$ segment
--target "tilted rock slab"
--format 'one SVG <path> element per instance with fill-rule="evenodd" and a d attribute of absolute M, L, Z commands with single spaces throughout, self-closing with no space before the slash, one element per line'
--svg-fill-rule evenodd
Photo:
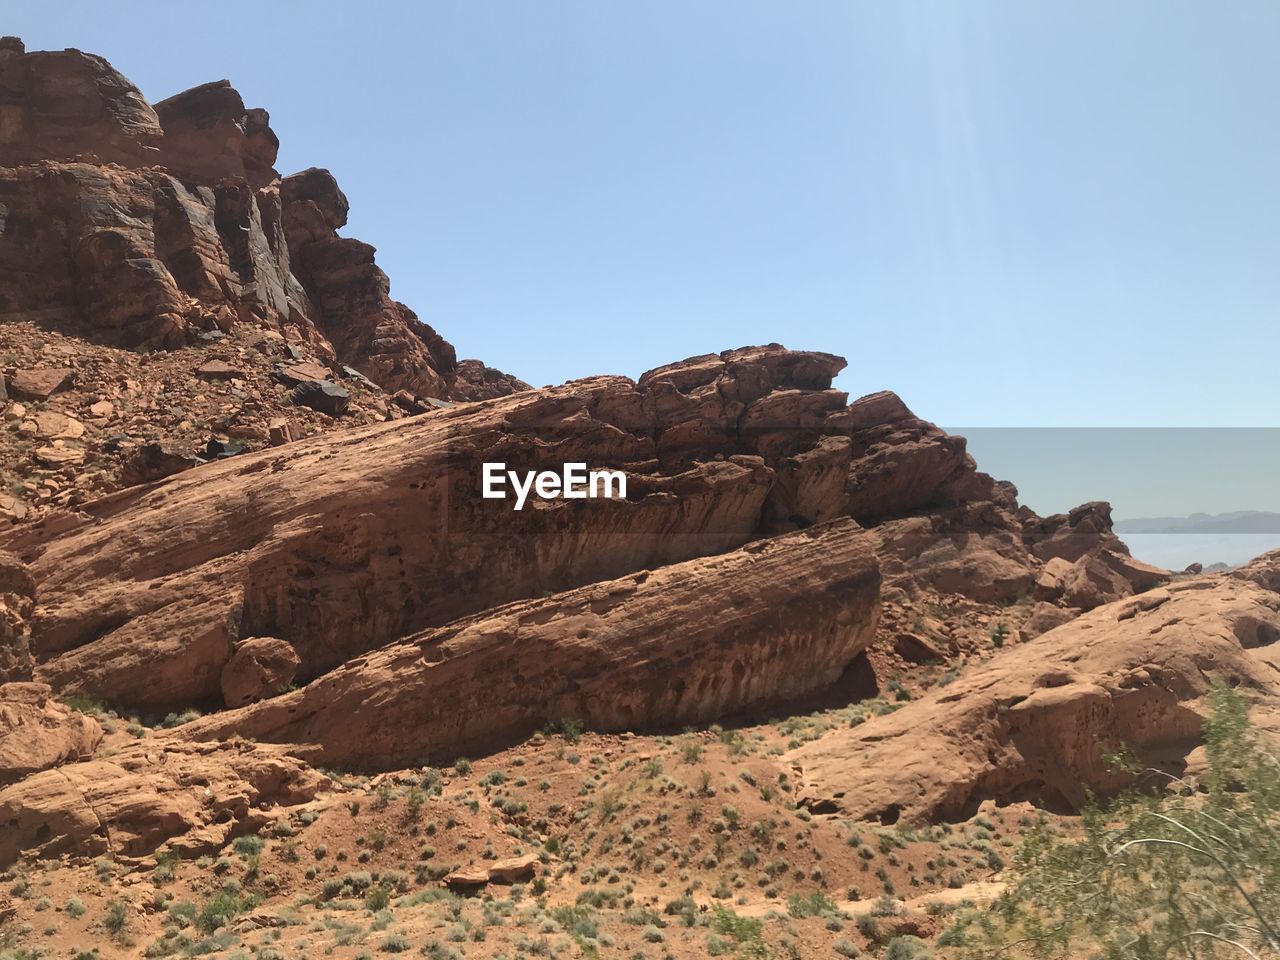
<path fill-rule="evenodd" d="M 738 708 L 795 698 L 830 685 L 873 640 L 877 616 L 879 576 L 872 539 L 849 519 L 750 544 L 729 554 L 694 560 L 488 611 L 358 658 L 303 689 L 184 725 L 175 736 L 208 740 L 237 734 L 257 740 L 297 744 L 294 752 L 317 765 L 387 770 L 500 746 L 558 719 L 573 718 L 596 730 L 615 731 L 705 723 Z"/>
<path fill-rule="evenodd" d="M 1211 676 L 1218 675 L 1266 705 L 1280 690 L 1280 595 L 1264 587 L 1265 573 L 1255 570 L 1257 582 L 1230 575 L 1183 581 L 1096 609 L 1025 644 L 1006 649 L 972 673 L 892 713 L 828 735 L 786 755 L 798 772 L 798 800 L 812 809 L 853 818 L 916 823 L 967 818 L 983 800 L 1034 800 L 1059 810 L 1077 810 L 1086 798 L 1086 786 L 1103 795 L 1130 781 L 1104 758 L 1127 744 L 1145 765 L 1177 773 L 1197 746 Z"/>
<path fill-rule="evenodd" d="M 38 676 L 62 692 L 86 692 L 115 703 L 166 708 L 221 701 L 221 673 L 236 641 L 253 636 L 272 636 L 292 644 L 302 662 L 297 679 L 303 683 L 363 652 L 411 634 L 503 603 L 736 548 L 760 534 L 839 517 L 848 466 L 848 439 L 824 436 L 827 411 L 842 409 L 846 396 L 827 387 L 843 360 L 771 347 L 729 352 L 703 386 L 684 394 L 664 379 L 642 387 L 623 377 L 602 377 L 299 442 L 188 471 L 149 487 L 120 492 L 89 508 L 96 518 L 71 531 L 20 531 L 14 545 L 30 562 L 41 592 L 33 633 Z M 493 460 L 520 470 L 555 468 L 568 461 L 627 471 L 629 499 L 532 501 L 517 513 L 512 501 L 481 498 L 482 464 Z M 697 462 L 683 440 L 692 433 L 715 434 L 724 459 Z M 795 457 L 755 454 L 762 443 L 780 444 Z"/>
<path fill-rule="evenodd" d="M 86 508 L 87 520 L 73 529 L 36 526 L 12 535 L 8 544 L 30 563 L 41 588 L 32 641 L 40 678 L 64 692 L 85 692 L 124 706 L 168 709 L 222 702 L 220 676 L 236 642 L 257 635 L 290 642 L 300 658 L 298 682 L 307 682 L 362 652 L 494 606 L 737 548 L 751 539 L 792 531 L 855 513 L 865 462 L 855 451 L 883 444 L 902 403 L 854 401 L 829 386 L 845 361 L 828 354 L 787 350 L 776 344 L 696 357 L 651 371 L 640 378 L 598 377 L 300 442 L 200 467 L 147 488 L 120 492 Z M 625 471 L 629 499 L 532 501 L 517 513 L 512 501 L 481 498 L 482 464 L 501 461 L 514 470 L 556 469 L 569 461 Z M 964 495 L 997 494 L 993 483 L 963 454 L 965 483 L 955 486 L 955 464 L 945 468 L 946 484 L 924 490 L 909 485 L 890 498 L 877 467 L 878 501 L 901 513 Z M 930 424 L 899 421 L 917 454 L 935 442 L 954 454 L 958 444 Z"/>
<path fill-rule="evenodd" d="M 49 857 L 59 855 L 141 857 L 166 843 L 187 857 L 218 849 L 234 836 L 260 829 L 281 815 L 277 808 L 311 801 L 327 782 L 324 776 L 278 750 L 241 741 L 221 744 L 148 741 L 130 745 L 110 758 L 77 763 L 38 773 L 0 791 L 0 866 L 6 866 L 22 856 Z"/>

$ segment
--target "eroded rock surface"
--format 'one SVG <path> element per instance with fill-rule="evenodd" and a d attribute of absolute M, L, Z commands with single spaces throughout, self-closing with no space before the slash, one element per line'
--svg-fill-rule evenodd
<path fill-rule="evenodd" d="M 603 377 L 345 433 L 340 440 L 317 438 L 187 471 L 154 488 L 104 501 L 95 520 L 45 541 L 28 533 L 21 547 L 32 560 L 42 592 L 37 645 L 41 676 L 61 689 L 90 691 L 112 701 L 168 707 L 220 699 L 220 675 L 235 642 L 254 634 L 287 640 L 299 652 L 303 682 L 383 643 L 502 603 L 736 548 L 754 537 L 838 517 L 847 466 L 840 456 L 841 438 L 824 436 L 826 414 L 811 416 L 800 429 L 739 432 L 738 419 L 775 406 L 774 398 L 838 411 L 845 396 L 825 386 L 843 361 L 822 354 L 796 354 L 774 347 L 728 352 L 704 385 L 682 393 L 668 379 Z M 486 461 L 525 471 L 577 461 L 626 471 L 628 500 L 536 501 L 516 513 L 511 502 L 480 497 L 481 472 Z M 825 369 L 815 388 L 794 387 L 787 372 L 799 362 Z M 692 433 L 715 437 L 720 459 L 702 459 L 684 443 Z M 749 403 L 732 397 L 740 378 L 751 378 L 756 394 Z M 195 540 L 168 536 L 174 524 L 203 531 Z M 779 438 L 783 450 L 766 457 L 755 452 Z M 802 456 L 806 442 L 822 454 L 812 462 Z M 836 445 L 833 470 L 826 442 Z"/>
<path fill-rule="evenodd" d="M 35 582 L 28 568 L 17 557 L 0 551 L 0 684 L 31 679 L 34 663 L 30 647 L 30 622 L 34 612 L 36 591 Z"/>
<path fill-rule="evenodd" d="M 374 247 L 336 233 L 346 221 L 347 201 L 328 172 L 314 169 L 281 180 L 274 168 L 279 143 L 264 109 L 246 107 L 239 93 L 225 80 L 202 84 L 150 107 L 135 87 L 101 58 L 74 50 L 28 53 L 15 37 L 0 42 L 0 321 L 25 320 L 118 346 L 140 349 L 171 349 L 242 322 L 289 333 L 358 371 L 389 392 L 404 388 L 426 397 L 453 397 L 457 368 L 452 346 L 389 294 L 389 279 L 374 263 Z M 458 398 L 499 395 L 523 384 L 482 366 L 467 371 Z"/>
<path fill-rule="evenodd" d="M 104 734 L 98 722 L 52 699 L 50 688 L 45 684 L 16 682 L 0 684 L 0 785 L 11 783 L 38 772 L 70 761 L 85 759 L 93 755 Z"/>
<path fill-rule="evenodd" d="M 137 742 L 109 758 L 76 763 L 38 773 L 0 791 L 0 864 L 8 865 L 20 856 L 51 857 L 70 852 L 79 856 L 110 854 L 120 857 L 142 857 L 164 844 L 188 857 L 220 848 L 232 836 L 258 829 L 280 816 L 279 808 L 311 801 L 323 787 L 325 778 L 302 763 L 271 748 L 240 741 L 220 744 L 157 742 Z"/>
<path fill-rule="evenodd" d="M 306 289 L 312 317 L 332 343 L 339 358 L 352 365 L 388 391 L 404 389 L 427 397 L 451 397 L 458 370 L 453 346 L 415 316 L 412 310 L 390 298 L 390 280 L 374 261 L 374 246 L 338 235 L 337 229 L 346 223 L 348 202 L 329 171 L 313 168 L 285 178 L 280 185 L 283 225 L 290 249 L 290 267 Z M 500 375 L 493 380 L 494 396 L 500 393 L 503 381 Z"/>
<path fill-rule="evenodd" d="M 475 401 L 491 399 L 517 392 L 532 389 L 530 385 L 512 375 L 488 366 L 475 358 L 458 361 L 455 371 L 455 379 L 451 394 L 454 399 Z"/>
<path fill-rule="evenodd" d="M 0 37 L 0 89 L 5 94 L 0 103 L 0 165 L 12 165 L 46 159 L 70 159 L 89 154 L 102 163 L 147 163 L 156 161 L 162 132 L 158 118 L 136 87 L 102 58 L 73 49 L 28 53 L 18 37 Z"/>
<path fill-rule="evenodd" d="M 391 769 L 500 746 L 558 719 L 575 719 L 596 730 L 620 731 L 708 722 L 736 708 L 796 698 L 831 685 L 875 636 L 879 578 L 871 540 L 853 521 L 843 520 L 752 544 L 721 556 L 697 559 L 491 610 L 370 653 L 293 693 L 187 724 L 179 736 L 207 740 L 238 733 L 256 740 L 301 744 L 300 753 L 316 765 Z"/>
<path fill-rule="evenodd" d="M 300 664 L 297 653 L 289 643 L 272 637 L 256 637 L 244 640 L 237 644 L 221 673 L 221 688 L 224 701 L 228 707 L 239 707 L 280 693 L 292 683 Z"/>
<path fill-rule="evenodd" d="M 116 703 L 165 709 L 222 702 L 221 675 L 236 643 L 250 636 L 273 636 L 292 644 L 300 659 L 298 681 L 304 683 L 368 650 L 510 601 L 560 592 L 578 585 L 736 549 L 750 540 L 801 529 L 854 513 L 866 484 L 867 458 L 855 455 L 880 418 L 829 385 L 845 362 L 838 357 L 768 345 L 697 357 L 651 371 L 640 378 L 598 377 L 323 437 L 207 465 L 88 508 L 79 527 L 29 531 L 13 541 L 42 586 L 36 622 L 37 675 L 60 691 L 87 692 Z M 915 483 L 892 495 L 879 465 L 870 467 L 882 503 L 915 504 L 921 516 L 882 522 L 874 531 L 892 583 L 904 589 L 917 579 L 935 588 L 1005 599 L 1029 587 L 1041 564 L 1023 545 L 1011 490 L 982 478 L 966 454 L 962 467 L 946 466 L 947 482 L 925 495 Z M 521 472 L 579 462 L 628 474 L 627 499 L 533 501 L 517 513 L 512 502 L 481 497 L 482 465 L 491 461 Z M 909 448 L 958 445 L 936 428 L 911 417 Z M 947 507 L 933 504 L 963 496 L 967 490 L 977 498 Z M 902 407 L 878 395 L 870 409 Z M 171 530 L 200 530 L 198 537 L 174 539 Z"/>
<path fill-rule="evenodd" d="M 1088 788 L 1104 794 L 1128 782 L 1128 776 L 1106 762 L 1106 755 L 1127 744 L 1147 766 L 1179 773 L 1197 744 L 1211 676 L 1223 678 L 1271 710 L 1280 685 L 1280 596 L 1266 585 L 1277 564 L 1257 564 L 1250 570 L 1258 582 L 1228 575 L 1188 580 L 1099 607 L 1020 646 L 1005 650 L 963 678 L 891 713 L 827 736 L 788 754 L 799 774 L 799 800 L 811 808 L 852 818 L 916 823 L 966 818 L 982 800 L 1033 800 L 1059 810 L 1078 810 Z"/>

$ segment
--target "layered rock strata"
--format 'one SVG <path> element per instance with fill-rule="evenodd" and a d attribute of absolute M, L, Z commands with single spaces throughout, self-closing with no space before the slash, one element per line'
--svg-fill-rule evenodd
<path fill-rule="evenodd" d="M 209 740 L 236 734 L 256 740 L 304 745 L 295 750 L 317 766 L 392 770 L 502 746 L 551 722 L 570 718 L 602 732 L 706 723 L 740 707 L 792 700 L 829 686 L 874 639 L 879 581 L 872 540 L 852 520 L 841 520 L 749 545 L 721 556 L 697 559 L 586 586 L 544 599 L 520 601 L 412 637 L 353 660 L 303 689 L 187 724 L 179 736 Z"/>
<path fill-rule="evenodd" d="M 26 320 L 114 345 L 140 349 L 173 348 L 242 322 L 280 331 L 355 369 L 390 392 L 405 389 L 425 397 L 453 397 L 458 368 L 452 345 L 391 297 L 389 279 L 375 264 L 372 245 L 336 234 L 346 221 L 347 201 L 329 172 L 313 168 L 282 180 L 274 168 L 279 144 L 266 110 L 248 107 L 227 80 L 207 83 L 150 106 L 130 82 L 101 58 L 75 50 L 28 53 L 17 38 L 0 39 L 0 320 Z M 464 398 L 525 388 L 523 382 L 475 363 L 457 391 Z"/>

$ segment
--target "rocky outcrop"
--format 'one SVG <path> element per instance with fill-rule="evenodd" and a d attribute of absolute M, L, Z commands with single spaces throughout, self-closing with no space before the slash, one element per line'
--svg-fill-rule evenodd
<path fill-rule="evenodd" d="M 31 679 L 34 663 L 30 647 L 30 622 L 34 612 L 36 591 L 35 583 L 27 567 L 11 554 L 0 552 L 0 684 Z"/>
<path fill-rule="evenodd" d="M 455 369 L 455 378 L 451 396 L 457 400 L 477 401 L 491 399 L 517 392 L 532 389 L 530 385 L 511 375 L 486 365 L 476 359 L 467 359 L 458 362 Z"/>
<path fill-rule="evenodd" d="M 222 703 L 221 676 L 236 643 L 250 636 L 271 636 L 292 644 L 300 660 L 297 680 L 304 683 L 369 650 L 498 605 L 738 548 L 750 540 L 806 528 L 853 513 L 869 469 L 885 504 L 891 499 L 877 453 L 872 466 L 855 454 L 873 416 L 829 386 L 845 361 L 829 354 L 789 351 L 776 344 L 701 356 L 650 371 L 638 379 L 598 377 L 348 432 L 341 439 L 315 438 L 205 466 L 85 509 L 91 519 L 72 530 L 29 531 L 13 542 L 31 564 L 43 592 L 36 633 L 37 676 L 63 692 L 87 692 L 111 702 L 157 708 Z M 926 581 L 934 587 L 1004 600 L 1028 587 L 1039 566 L 1020 541 L 1011 490 L 983 481 L 966 460 L 963 481 L 909 486 L 893 495 L 900 510 L 919 499 L 960 498 L 968 490 L 993 496 L 878 525 L 874 530 L 891 582 Z M 629 479 L 626 499 L 532 501 L 518 513 L 511 502 L 481 497 L 482 465 L 492 461 L 520 472 L 576 462 L 623 471 Z M 934 427 L 912 419 L 910 445 L 954 445 Z M 201 533 L 175 542 L 169 531 L 179 527 Z"/>
<path fill-rule="evenodd" d="M 133 348 L 171 348 L 183 345 L 194 331 L 228 329 L 236 319 L 270 320 L 288 316 L 288 268 L 273 255 L 257 204 L 241 202 L 233 184 L 213 187 L 188 186 L 161 169 L 131 170 L 88 163 L 41 163 L 0 168 L 0 205 L 6 225 L 0 237 L 0 321 L 30 319 L 65 332 Z"/>
<path fill-rule="evenodd" d="M 950 509 L 926 512 L 918 516 L 886 521 L 873 528 L 887 583 L 911 593 L 921 587 L 939 592 L 960 594 L 983 603 L 1006 602 L 1031 592 L 1038 565 L 1022 541 L 1016 518 L 1001 502 L 977 501 Z"/>
<path fill-rule="evenodd" d="M 1017 489 L 978 471 L 962 437 L 953 436 L 916 417 L 894 393 L 883 391 L 857 399 L 838 416 L 842 432 L 852 440 L 846 512 L 876 531 L 887 585 L 911 592 L 920 589 L 960 594 L 980 602 L 1006 602 L 1032 593 L 1045 561 L 1068 556 L 1074 561 L 1086 556 L 1103 564 L 1115 577 L 1110 583 L 1096 583 L 1091 603 L 1062 589 L 1042 597 L 1087 608 L 1149 587 L 1168 574 L 1133 560 L 1112 530 L 1108 505 L 1090 503 L 1068 514 L 1043 519 L 1017 503 Z"/>
<path fill-rule="evenodd" d="M 105 759 L 76 763 L 30 776 L 18 784 L 0 790 L 0 865 L 7 866 L 21 856 L 46 858 L 67 854 L 90 857 L 106 854 L 121 858 L 145 856 L 164 844 L 186 858 L 218 849 L 234 836 L 260 829 L 279 817 L 282 808 L 312 800 L 327 782 L 324 776 L 274 749 L 240 741 L 227 743 L 138 742 Z"/>
<path fill-rule="evenodd" d="M 533 854 L 526 854 L 495 861 L 491 863 L 471 866 L 452 871 L 443 878 L 443 883 L 452 889 L 468 893 L 475 892 L 490 883 L 505 884 L 525 883 L 535 878 L 540 864 L 539 856 Z"/>
<path fill-rule="evenodd" d="M 851 818 L 918 823 L 969 817 L 983 800 L 1031 800 L 1062 812 L 1080 809 L 1088 789 L 1104 795 L 1130 782 L 1129 775 L 1106 761 L 1107 755 L 1127 745 L 1145 766 L 1178 773 L 1197 744 L 1210 678 L 1217 676 L 1258 700 L 1266 714 L 1280 688 L 1280 597 L 1261 583 L 1219 576 L 1182 581 L 1095 609 L 1024 644 L 1004 650 L 983 666 L 897 711 L 836 732 L 789 753 L 799 778 L 798 800 L 812 809 Z M 1272 575 L 1278 564 L 1261 564 L 1253 571 L 1261 581 Z"/>
<path fill-rule="evenodd" d="M 1034 593 L 1037 600 L 1050 601 L 1066 607 L 1088 610 L 1113 600 L 1148 590 L 1171 577 L 1171 572 L 1136 560 L 1113 530 L 1110 503 L 1092 502 L 1081 505 L 1068 513 L 1041 518 L 1022 508 L 1023 537 L 1032 554 L 1045 563 L 1036 580 Z"/>
<path fill-rule="evenodd" d="M 338 356 L 390 392 L 405 389 L 422 396 L 450 397 L 456 373 L 454 348 L 404 305 L 389 298 L 390 281 L 374 261 L 374 246 L 336 234 L 346 222 L 348 202 L 329 171 L 313 168 L 283 179 L 280 190 L 284 231 L 289 243 L 291 268 L 307 290 L 313 318 L 333 344 Z"/>
<path fill-rule="evenodd" d="M 0 167 L 49 159 L 63 160 L 89 156 L 102 163 L 142 164 L 156 162 L 162 131 L 157 116 L 138 90 L 102 58 L 73 49 L 27 53 L 18 37 L 0 37 Z"/>
<path fill-rule="evenodd" d="M 1113 531 L 1110 503 L 1095 501 L 1080 505 L 1066 514 L 1057 514 L 1041 518 L 1026 510 L 1023 517 L 1023 531 L 1028 547 L 1037 558 L 1043 561 L 1058 558 L 1072 563 L 1087 555 L 1097 553 L 1101 548 L 1128 553 L 1119 538 Z"/>
<path fill-rule="evenodd" d="M 48 686 L 37 683 L 0 683 L 0 787 L 62 763 L 90 758 L 103 738 L 103 732 L 98 722 L 53 700 Z"/>
<path fill-rule="evenodd" d="M 453 347 L 403 305 L 390 299 L 388 277 L 375 265 L 373 246 L 336 234 L 346 220 L 346 199 L 326 171 L 309 170 L 281 181 L 274 168 L 279 143 L 265 110 L 246 107 L 240 95 L 226 80 L 202 85 L 150 106 L 130 83 L 100 58 L 75 51 L 28 54 L 14 37 L 0 41 L 0 320 L 31 320 L 64 332 L 134 349 L 170 349 L 238 322 L 293 334 L 393 392 L 404 387 L 424 397 L 453 397 L 456 369 Z M 519 381 L 480 368 L 460 387 L 459 398 L 510 392 Z"/>
<path fill-rule="evenodd" d="M 753 544 L 721 556 L 693 560 L 483 612 L 366 655 L 295 692 L 188 724 L 179 735 L 206 740 L 237 734 L 256 740 L 300 744 L 296 750 L 315 765 L 389 769 L 504 745 L 558 719 L 573 718 L 596 730 L 615 731 L 705 723 L 741 707 L 794 699 L 831 685 L 875 637 L 879 577 L 871 541 L 853 521 L 843 520 Z"/>
<path fill-rule="evenodd" d="M 971 470 L 949 496 L 964 499 L 960 504 L 942 508 L 929 504 L 916 507 L 914 515 L 874 523 L 887 584 L 911 592 L 921 588 L 960 595 L 988 604 L 1030 597 L 1078 612 L 1144 591 L 1168 579 L 1172 573 L 1134 559 L 1112 528 L 1108 503 L 1088 503 L 1066 514 L 1042 518 L 1016 502 L 1017 490 L 1008 483 L 991 483 L 986 476 Z"/>
<path fill-rule="evenodd" d="M 840 437 L 825 437 L 826 416 L 805 413 L 804 429 L 787 431 L 783 452 L 762 456 L 770 435 L 738 430 L 739 418 L 764 426 L 779 397 L 789 406 L 839 409 L 845 396 L 826 387 L 842 360 L 770 347 L 728 352 L 685 393 L 669 377 L 650 377 L 638 385 L 619 377 L 602 377 L 344 433 L 341 442 L 317 438 L 204 466 L 90 509 L 97 519 L 44 540 L 36 530 L 20 538 L 42 588 L 36 647 L 40 676 L 61 690 L 88 691 L 111 701 L 169 707 L 221 700 L 220 677 L 235 642 L 250 636 L 273 636 L 292 643 L 302 662 L 298 678 L 305 682 L 351 658 L 403 636 L 505 603 L 735 548 L 756 537 L 837 517 L 846 471 Z M 518 513 L 511 502 L 481 497 L 481 471 L 487 461 L 526 471 L 575 461 L 628 474 L 627 499 L 535 501 Z M 697 460 L 686 442 L 693 435 L 715 437 L 716 453 Z M 785 455 L 804 442 L 814 443 L 813 457 Z M 168 533 L 177 525 L 202 535 L 178 540 Z"/>
<path fill-rule="evenodd" d="M 853 441 L 849 514 L 865 524 L 922 512 L 930 508 L 947 507 L 973 500 L 992 500 L 996 492 L 993 479 L 978 472 L 963 437 L 948 435 L 929 422 L 918 419 L 895 394 L 885 391 L 860 398 L 841 414 L 841 425 Z"/>
<path fill-rule="evenodd" d="M 299 657 L 291 645 L 284 641 L 269 637 L 257 637 L 244 640 L 237 644 L 221 673 L 221 689 L 224 702 L 230 707 L 239 707 L 283 692 L 292 682 L 300 665 Z"/>
<path fill-rule="evenodd" d="M 247 109 L 240 95 L 226 79 L 201 85 L 157 103 L 155 111 L 163 131 L 160 149 L 163 165 L 184 179 L 204 183 L 216 183 L 226 178 L 243 179 L 255 190 L 266 187 L 279 177 L 274 168 L 279 146 L 278 138 L 270 127 L 268 112 L 260 108 Z"/>
<path fill-rule="evenodd" d="M 1280 550 L 1275 550 L 1262 555 L 1250 562 L 1227 572 L 1231 578 L 1254 583 L 1276 593 L 1280 593 Z"/>

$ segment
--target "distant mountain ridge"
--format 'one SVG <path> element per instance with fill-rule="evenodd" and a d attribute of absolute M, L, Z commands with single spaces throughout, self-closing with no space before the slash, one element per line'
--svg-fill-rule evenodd
<path fill-rule="evenodd" d="M 1116 521 L 1114 525 L 1115 532 L 1132 534 L 1173 533 L 1225 533 L 1258 534 L 1280 533 L 1280 513 L 1260 511 L 1237 511 L 1213 515 L 1198 512 L 1186 517 L 1139 518 Z"/>

